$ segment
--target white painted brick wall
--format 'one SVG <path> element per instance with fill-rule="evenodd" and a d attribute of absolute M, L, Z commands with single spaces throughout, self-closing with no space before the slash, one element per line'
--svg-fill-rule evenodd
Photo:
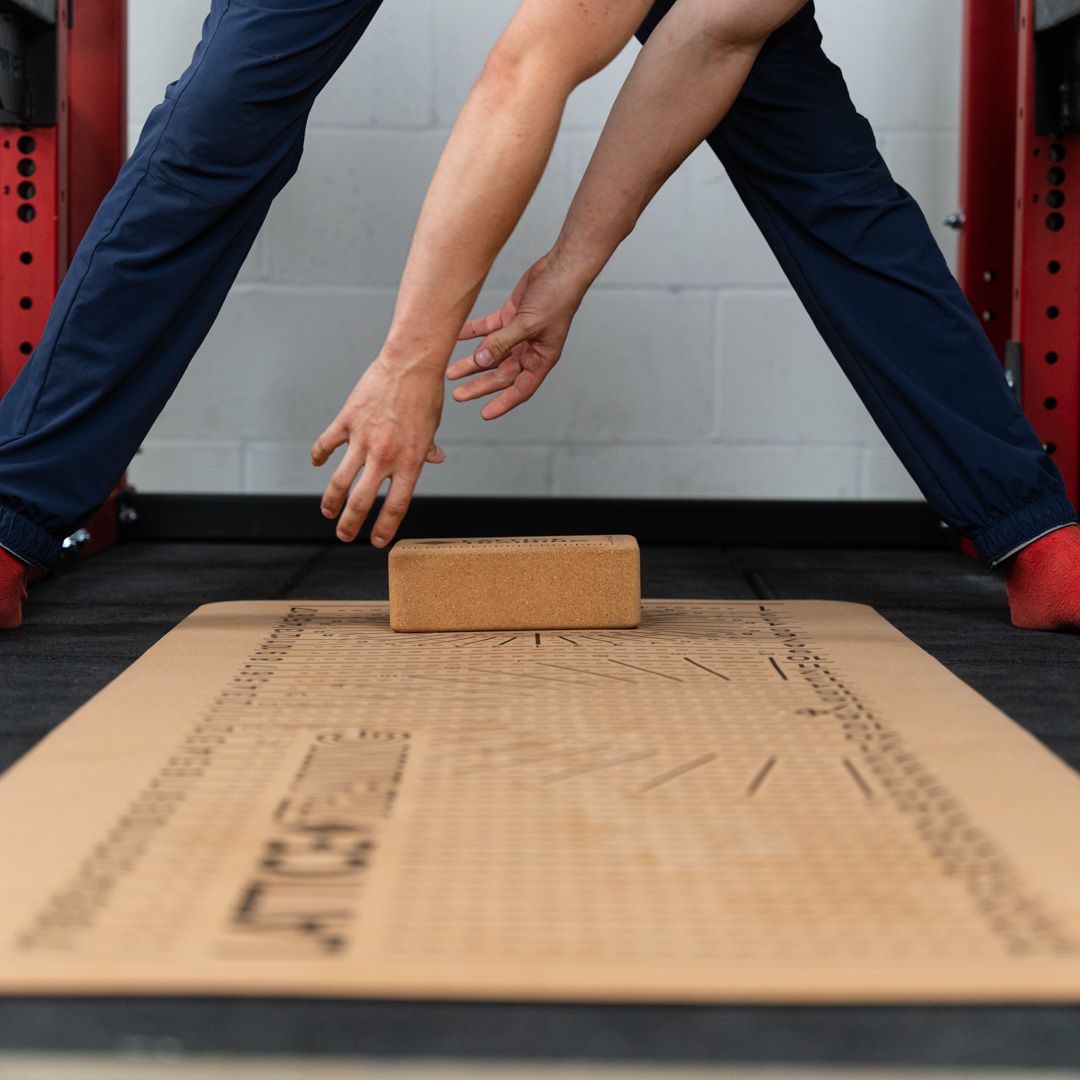
<path fill-rule="evenodd" d="M 563 362 L 531 404 L 490 425 L 480 420 L 478 406 L 447 402 L 440 438 L 450 460 L 424 471 L 422 493 L 880 499 L 919 495 L 823 346 L 714 157 L 701 149 L 662 191 L 583 305 Z M 386 0 L 368 33 L 314 109 L 301 172 L 278 201 L 221 317 L 132 468 L 133 479 L 143 490 L 317 493 L 327 477 L 308 464 L 308 449 L 382 342 L 423 193 L 453 121 L 487 52 L 515 7 L 515 0 Z M 956 203 L 961 0 L 817 0 L 827 51 L 844 70 L 856 103 L 875 125 L 883 152 L 900 181 L 918 197 L 948 257 L 955 257 L 955 237 L 938 224 Z M 554 237 L 610 106 L 637 49 L 633 44 L 610 68 L 573 95 L 547 177 L 494 271 L 478 307 L 490 311 Z M 165 86 L 185 68 L 210 0 L 130 0 L 132 139 Z"/>

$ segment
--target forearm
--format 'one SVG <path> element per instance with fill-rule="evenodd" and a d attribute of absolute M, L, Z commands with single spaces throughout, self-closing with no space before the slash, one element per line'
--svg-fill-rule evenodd
<path fill-rule="evenodd" d="M 444 369 L 462 325 L 471 310 L 494 258 L 508 239 L 539 182 L 551 152 L 567 97 L 572 89 L 604 67 L 624 47 L 650 7 L 650 0 L 524 0 L 493 51 L 453 130 L 424 203 L 401 286 L 387 350 L 397 365 L 422 364 Z"/>
<path fill-rule="evenodd" d="M 551 255 L 555 267 L 583 294 L 620 244 L 633 229 L 641 213 L 669 177 L 726 115 L 742 88 L 769 33 L 798 10 L 805 0 L 760 0 L 750 27 L 732 20 L 730 39 L 721 32 L 725 0 L 679 0 L 648 40 L 618 96 Z M 730 0 L 727 7 L 738 10 L 741 0 Z"/>
<path fill-rule="evenodd" d="M 468 99 L 443 154 L 425 200 L 408 259 L 387 344 L 394 353 L 413 363 L 444 367 L 462 326 L 472 307 L 494 259 L 511 234 L 541 178 L 556 137 L 569 88 L 545 85 L 542 72 L 508 77 L 482 77 Z"/>

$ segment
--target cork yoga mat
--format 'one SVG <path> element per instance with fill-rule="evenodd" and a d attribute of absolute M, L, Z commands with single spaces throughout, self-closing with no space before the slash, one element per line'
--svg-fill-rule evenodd
<path fill-rule="evenodd" d="M 647 602 L 637 630 L 394 635 L 385 604 L 260 602 L 206 606 L 190 617 L 0 779 L 0 992 L 159 993 L 712 1002 L 1080 1001 L 1080 777 L 865 606 L 819 602 Z"/>

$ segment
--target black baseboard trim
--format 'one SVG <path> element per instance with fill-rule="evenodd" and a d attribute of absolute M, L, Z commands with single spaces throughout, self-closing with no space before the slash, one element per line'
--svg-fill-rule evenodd
<path fill-rule="evenodd" d="M 957 548 L 958 540 L 923 502 L 897 502 L 438 497 L 437 497 L 416 497 L 401 531 L 402 536 L 483 536 L 630 533 L 645 545 L 755 545 L 920 548 Z M 132 540 L 181 541 L 333 542 L 335 524 L 320 517 L 317 496 L 158 494 L 133 495 L 132 505 L 138 516 L 125 533 Z"/>

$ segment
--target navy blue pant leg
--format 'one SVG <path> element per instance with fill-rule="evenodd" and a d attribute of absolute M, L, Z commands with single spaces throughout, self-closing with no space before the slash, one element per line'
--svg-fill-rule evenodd
<path fill-rule="evenodd" d="M 62 539 L 85 522 L 108 497 L 213 323 L 275 196 L 294 173 L 302 150 L 304 128 L 313 101 L 367 27 L 382 0 L 214 0 L 192 63 L 149 117 L 137 147 L 96 216 L 62 284 L 40 343 L 0 406 L 0 545 L 42 570 L 56 560 Z"/>
<path fill-rule="evenodd" d="M 709 140 L 817 327 L 883 433 L 940 517 L 974 540 L 980 558 L 990 566 L 1045 532 L 1077 520 L 1059 472 L 1016 404 L 989 341 L 948 267 L 917 204 L 892 178 L 877 149 L 871 126 L 854 108 L 840 70 L 826 58 L 811 3 L 770 38 L 735 105 Z M 639 34 L 644 40 L 672 4 L 665 0 L 656 5 Z"/>

